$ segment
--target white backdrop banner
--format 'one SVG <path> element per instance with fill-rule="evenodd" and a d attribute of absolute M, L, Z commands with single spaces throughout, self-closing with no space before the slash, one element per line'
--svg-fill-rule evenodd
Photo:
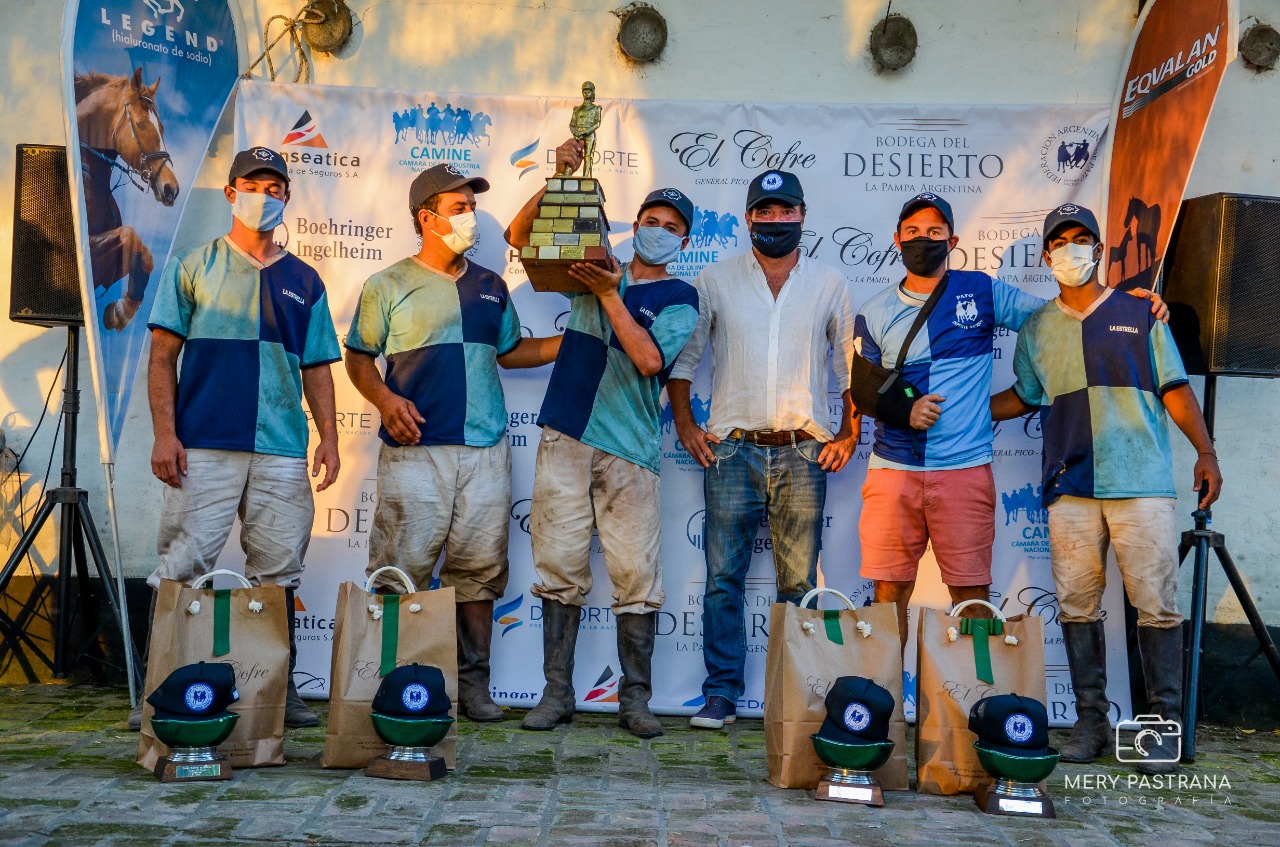
<path fill-rule="evenodd" d="M 654 187 L 675 185 L 698 204 L 691 245 L 669 269 L 690 280 L 709 264 L 750 249 L 743 219 L 747 183 L 763 169 L 796 171 L 805 187 L 808 207 L 803 250 L 845 272 L 855 306 L 904 276 L 891 236 L 903 200 L 926 189 L 946 197 L 955 209 L 960 242 L 952 266 L 984 271 L 1046 298 L 1057 290 L 1040 257 L 1039 225 L 1049 209 L 1069 200 L 1097 206 L 1101 183 L 1090 173 L 1107 121 L 1107 106 L 917 106 L 604 100 L 594 170 L 606 191 L 613 249 L 624 261 L 631 256 L 630 225 L 640 201 Z M 479 198 L 480 240 L 470 258 L 507 276 L 526 336 L 562 332 L 569 308 L 563 296 L 533 292 L 501 232 L 521 205 L 553 174 L 555 147 L 565 139 L 573 98 L 544 98 L 273 84 L 244 81 L 237 101 L 236 148 L 260 143 L 281 151 L 292 169 L 292 198 L 277 236 L 324 277 L 339 333 L 344 335 L 366 277 L 419 249 L 408 211 L 407 191 L 415 173 L 442 161 L 489 180 L 493 189 Z M 341 374 L 336 380 L 342 471 L 339 483 L 317 497 L 316 521 L 300 598 L 298 687 L 312 696 L 327 696 L 333 611 L 338 583 L 363 575 L 376 492 L 377 414 Z M 999 492 L 993 594 L 1006 611 L 1037 613 L 1046 619 L 1049 710 L 1058 725 L 1075 719 L 1049 564 L 1046 515 L 1039 505 L 1040 424 L 1033 416 L 997 426 L 995 472 Z M 691 713 L 702 705 L 702 598 L 704 589 L 702 473 L 676 441 L 669 408 L 663 405 L 662 542 L 666 595 L 656 646 L 653 708 L 667 714 Z M 497 604 L 492 679 L 495 698 L 502 704 L 528 707 L 542 688 L 540 603 L 529 592 L 534 576 L 528 530 L 539 411 L 550 367 L 503 373 L 513 459 L 509 590 Z M 819 578 L 864 603 L 870 602 L 871 584 L 860 577 L 857 528 L 871 432 L 866 426 L 854 461 L 830 480 Z M 599 575 L 582 615 L 575 683 L 583 710 L 616 710 L 619 675 L 609 585 L 598 545 L 591 554 Z M 747 587 L 747 692 L 738 708 L 743 715 L 762 714 L 768 606 L 775 600 L 769 527 L 761 525 Z M 1113 718 L 1130 715 L 1119 580 L 1113 578 L 1106 599 Z M 915 599 L 922 606 L 946 607 L 948 598 L 928 553 Z M 1015 335 L 1001 332 L 993 348 L 996 390 L 1009 386 Z M 704 366 L 693 386 L 695 419 L 706 420 L 711 382 Z M 1061 160 L 1059 146 L 1086 141 L 1094 153 L 1085 161 Z M 841 397 L 832 391 L 828 406 L 833 428 L 841 417 Z M 908 716 L 914 712 L 914 675 L 906 681 Z M 230 544 L 225 559 L 234 564 L 240 551 Z"/>

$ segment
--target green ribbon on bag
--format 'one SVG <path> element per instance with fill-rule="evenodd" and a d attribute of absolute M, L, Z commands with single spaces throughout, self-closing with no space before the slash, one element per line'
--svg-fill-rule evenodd
<path fill-rule="evenodd" d="M 214 591 L 214 618 L 213 651 L 214 656 L 224 656 L 230 652 L 230 619 L 231 597 L 232 591 L 228 589 L 219 589 Z"/>
<path fill-rule="evenodd" d="M 379 675 L 384 677 L 397 667 L 398 639 L 398 624 L 401 595 L 390 595 L 381 595 L 383 613 L 382 618 L 381 647 L 381 653 Z"/>
<path fill-rule="evenodd" d="M 989 684 L 994 684 L 994 675 L 991 662 L 989 637 L 1003 635 L 1003 621 L 995 619 L 962 618 L 959 630 L 961 634 L 972 636 L 976 674 L 978 679 Z"/>
<path fill-rule="evenodd" d="M 839 610 L 823 610 L 822 612 L 826 635 L 830 642 L 839 645 L 843 645 L 844 641 L 839 621 Z"/>

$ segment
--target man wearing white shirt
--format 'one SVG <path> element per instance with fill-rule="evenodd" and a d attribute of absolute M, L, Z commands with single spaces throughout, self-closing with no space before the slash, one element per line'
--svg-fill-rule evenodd
<path fill-rule="evenodd" d="M 815 584 L 826 493 L 826 473 L 842 470 L 855 449 L 857 428 L 848 389 L 853 350 L 853 312 L 844 277 L 838 270 L 805 256 L 799 245 L 805 210 L 802 187 L 794 174 L 770 169 L 756 178 L 748 188 L 746 216 L 753 250 L 709 267 L 694 281 L 700 297 L 698 325 L 675 365 L 667 388 L 681 444 L 705 470 L 707 590 L 704 599 L 705 706 L 689 721 L 694 727 L 719 728 L 736 720 L 736 704 L 744 692 L 745 658 L 744 593 L 756 532 L 766 516 L 771 533 L 779 602 L 797 602 Z M 694 423 L 690 403 L 690 381 L 710 341 L 712 349 L 712 400 L 707 430 Z M 832 351 L 838 386 L 845 400 L 840 430 L 833 434 L 826 424 Z"/>

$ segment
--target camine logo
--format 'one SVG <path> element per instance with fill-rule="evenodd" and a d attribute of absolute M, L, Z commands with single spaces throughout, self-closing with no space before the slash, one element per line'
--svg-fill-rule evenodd
<path fill-rule="evenodd" d="M 621 677 L 616 674 L 611 666 L 606 666 L 584 698 L 584 702 L 609 702 L 614 703 L 618 702 L 617 690 Z"/>
<path fill-rule="evenodd" d="M 1005 526 L 1020 522 L 1020 516 L 1024 516 L 1030 524 L 1047 525 L 1048 511 L 1042 506 L 1041 499 L 1043 486 L 1038 486 L 1033 490 L 1032 483 L 1028 483 L 1023 487 L 1010 492 L 1003 492 L 1001 496 L 1005 517 Z"/>
<path fill-rule="evenodd" d="M 537 161 L 531 157 L 538 147 L 540 143 L 540 137 L 529 144 L 512 153 L 510 157 L 510 162 L 512 166 L 521 169 L 518 179 L 530 172 L 536 170 L 538 166 Z"/>
<path fill-rule="evenodd" d="M 432 100 L 426 108 L 420 103 L 402 111 L 393 111 L 391 115 L 396 144 L 409 143 L 408 157 L 400 162 L 420 170 L 442 163 L 450 163 L 465 173 L 476 173 L 480 167 L 480 162 L 473 160 L 473 154 L 483 141 L 487 147 L 493 142 L 487 131 L 493 124 L 493 118 L 482 111 L 474 111 L 447 101 L 442 109 Z"/>
<path fill-rule="evenodd" d="M 514 629 L 523 625 L 523 619 L 516 614 L 524 602 L 524 594 L 522 593 L 515 600 L 496 606 L 493 613 L 494 622 L 504 627 L 501 633 L 501 638 Z"/>
<path fill-rule="evenodd" d="M 286 135 L 280 144 L 324 148 L 328 147 L 315 121 L 310 115 L 309 111 L 304 111 L 302 115 Z"/>

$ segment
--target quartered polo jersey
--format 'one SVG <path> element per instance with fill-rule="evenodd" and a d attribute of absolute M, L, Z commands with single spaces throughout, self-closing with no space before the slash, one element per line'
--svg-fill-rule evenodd
<path fill-rule="evenodd" d="M 344 346 L 373 356 L 384 355 L 387 363 L 384 381 L 393 392 L 412 401 L 425 422 L 419 425 L 422 445 L 454 444 L 481 447 L 493 446 L 505 433 L 506 419 L 504 396 L 495 360 L 517 346 L 521 338 L 519 318 L 504 279 L 497 274 L 470 261 L 456 280 L 409 257 L 371 276 L 365 284 Z M 381 425 L 378 434 L 387 445 L 400 446 Z"/>
<path fill-rule="evenodd" d="M 1150 302 L 1107 290 L 1084 313 L 1073 311 L 1055 299 L 1028 318 L 1019 336 L 1014 363 L 1016 392 L 1027 404 L 1041 407 L 1043 442 L 1042 502 L 1047 506 L 1062 495 L 1104 499 L 1176 496 L 1172 474 L 1172 458 L 1162 394 L 1189 381 L 1168 327 L 1150 313 Z"/>
<path fill-rule="evenodd" d="M 173 257 L 164 270 L 150 316 L 148 328 L 165 330 L 184 339 L 176 407 L 176 433 L 185 448 L 218 449 L 306 457 L 309 427 L 303 408 L 301 369 L 340 361 L 340 353 L 323 283 L 311 266 L 284 250 L 262 265 L 224 237 Z"/>
<path fill-rule="evenodd" d="M 698 292 L 690 283 L 677 279 L 635 281 L 627 270 L 620 286 L 623 301 L 635 321 L 648 332 L 662 354 L 663 370 L 653 377 L 642 376 L 621 346 L 597 297 L 589 294 L 570 294 L 571 311 L 537 424 L 552 427 L 588 445 L 659 473 L 661 448 L 659 396 L 673 364 L 698 322 Z"/>
<path fill-rule="evenodd" d="M 989 462 L 992 456 L 992 422 L 990 411 L 993 342 L 996 326 L 1017 331 L 1026 319 L 1046 301 L 977 271 L 949 271 L 947 287 L 927 321 L 911 344 L 902 376 L 923 395 L 936 394 L 945 398 L 938 422 L 926 431 L 894 427 L 877 420 L 873 452 L 885 465 L 925 469 L 951 469 L 977 466 Z M 889 369 L 895 366 L 903 342 L 923 303 L 906 294 L 895 284 L 864 303 L 855 320 L 855 343 L 864 357 Z"/>

